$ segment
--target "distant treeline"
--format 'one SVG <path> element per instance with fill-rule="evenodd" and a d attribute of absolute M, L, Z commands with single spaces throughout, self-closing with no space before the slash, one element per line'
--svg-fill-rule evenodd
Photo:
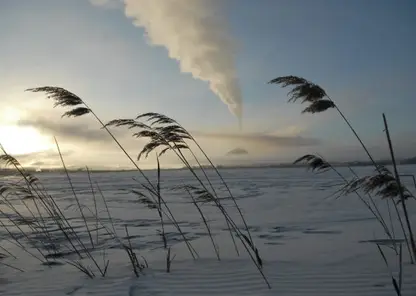
<path fill-rule="evenodd" d="M 241 169 L 264 168 L 289 168 L 302 167 L 306 166 L 301 164 L 283 163 L 274 163 L 269 164 L 261 164 L 239 165 L 219 165 L 215 167 L 222 169 Z M 332 165 L 339 167 L 348 166 L 354 167 L 361 166 L 372 166 L 373 164 L 369 161 L 355 161 L 351 162 L 332 162 Z M 52 173 L 64 173 L 64 170 L 60 168 L 46 168 L 41 170 L 33 168 L 25 168 L 27 172 L 35 173 L 33 172 Z M 91 171 L 96 172 L 115 172 L 113 171 L 123 172 L 132 171 L 128 169 L 91 169 Z M 15 169 L 7 168 L 0 168 L 0 176 L 9 175 L 16 173 Z M 405 159 L 399 161 L 399 163 L 403 165 L 416 164 L 416 157 Z M 390 165 L 392 164 L 390 160 L 380 160 L 376 162 L 381 165 Z M 85 171 L 85 168 L 78 168 L 76 169 L 68 169 L 69 171 L 74 172 L 80 172 Z M 212 169 L 211 167 L 207 166 L 203 166 L 204 169 Z M 187 168 L 179 168 L 179 170 Z M 200 167 L 195 167 L 196 170 Z M 173 171 L 177 169 L 172 168 Z"/>

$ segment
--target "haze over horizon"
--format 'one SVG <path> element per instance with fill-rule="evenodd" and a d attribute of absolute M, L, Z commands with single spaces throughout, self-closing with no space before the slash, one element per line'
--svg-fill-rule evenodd
<path fill-rule="evenodd" d="M 41 0 L 36 1 L 2 0 L 0 4 L 0 61 L 0 142 L 10 154 L 16 155 L 23 165 L 46 168 L 61 166 L 53 138 L 59 141 L 67 164 L 72 167 L 113 168 L 127 168 L 131 166 L 109 137 L 91 117 L 60 119 L 63 109 L 53 109 L 53 103 L 42 94 L 28 93 L 24 89 L 48 85 L 63 87 L 83 98 L 104 121 L 119 118 L 131 118 L 148 111 L 163 113 L 177 120 L 192 133 L 216 165 L 243 164 L 261 162 L 289 162 L 306 153 L 318 153 L 331 160 L 339 161 L 366 160 L 365 155 L 348 128 L 333 110 L 320 114 L 300 114 L 305 106 L 287 103 L 287 90 L 266 83 L 277 76 L 292 75 L 301 76 L 321 85 L 346 114 L 376 158 L 388 158 L 388 150 L 383 129 L 381 113 L 386 112 L 398 158 L 416 157 L 416 128 L 413 115 L 416 104 L 412 83 L 416 75 L 416 40 L 416 3 L 409 0 L 394 1 L 380 0 L 358 1 L 250 0 L 196 0 L 152 0 L 151 4 L 143 0 L 73 0 L 69 1 Z M 144 142 L 131 138 L 130 132 L 116 129 L 115 133 L 133 156 L 137 154 Z M 173 154 L 165 154 L 160 161 L 165 168 L 182 166 Z M 143 168 L 154 168 L 154 155 L 141 163 Z M 237 148 L 249 152 L 226 155 Z M 239 130 L 238 120 L 242 121 L 243 130 Z"/>

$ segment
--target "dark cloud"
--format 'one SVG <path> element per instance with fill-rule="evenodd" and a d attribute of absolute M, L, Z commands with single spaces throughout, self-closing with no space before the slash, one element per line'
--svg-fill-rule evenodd
<path fill-rule="evenodd" d="M 29 126 L 39 130 L 43 135 L 56 136 L 64 153 L 69 149 L 73 151 L 73 155 L 64 155 L 65 160 L 68 164 L 85 165 L 96 167 L 106 164 L 115 166 L 122 163 L 124 165 L 123 156 L 109 135 L 95 122 L 88 118 L 81 118 L 73 120 L 43 117 L 22 119 L 18 122 L 19 126 Z M 224 133 L 216 132 L 208 133 L 193 131 L 192 133 L 208 154 L 220 164 L 229 160 L 244 159 L 250 160 L 273 159 L 278 160 L 287 157 L 298 156 L 302 150 L 321 144 L 319 139 L 296 136 L 280 136 L 263 133 Z M 59 156 L 53 148 L 51 151 L 18 156 L 19 161 L 33 167 L 59 166 Z M 134 157 L 140 151 L 147 140 L 132 138 L 131 134 L 135 131 L 115 127 L 112 131 L 128 153 Z M 176 163 L 176 155 L 169 154 L 164 157 L 164 161 L 171 163 Z"/>
<path fill-rule="evenodd" d="M 23 119 L 18 122 L 18 126 L 30 126 L 35 128 L 44 134 L 50 135 L 65 140 L 91 142 L 108 143 L 112 141 L 108 134 L 103 130 L 98 127 L 91 128 L 86 124 L 73 123 L 68 123 L 64 121 L 60 121 L 56 122 L 43 118 L 39 118 L 34 120 L 30 119 Z M 116 131 L 117 134 L 122 135 L 119 131 Z"/>
<path fill-rule="evenodd" d="M 237 142 L 241 142 L 253 145 L 254 144 L 274 146 L 287 147 L 312 146 L 321 144 L 321 140 L 313 138 L 307 138 L 298 136 L 294 137 L 286 136 L 278 136 L 266 134 L 242 133 L 215 133 L 193 132 L 195 137 L 208 138 Z"/>
<path fill-rule="evenodd" d="M 248 151 L 242 148 L 236 148 L 231 150 L 226 154 L 229 155 L 244 155 L 248 154 Z"/>
<path fill-rule="evenodd" d="M 45 118 L 39 118 L 35 119 L 22 119 L 17 124 L 21 126 L 31 126 L 37 129 L 44 134 L 55 136 L 63 140 L 90 142 L 108 143 L 112 141 L 108 134 L 97 126 L 91 127 L 85 122 L 81 123 L 74 121 L 69 121 L 60 120 L 56 121 Z M 192 134 L 198 138 L 205 138 L 246 143 L 252 145 L 261 145 L 287 147 L 300 146 L 310 146 L 319 145 L 322 141 L 312 138 L 284 136 L 278 136 L 260 133 L 256 134 L 252 133 L 208 133 L 193 131 Z M 130 138 L 131 132 L 124 129 L 113 129 L 112 132 L 119 138 L 127 137 Z"/>

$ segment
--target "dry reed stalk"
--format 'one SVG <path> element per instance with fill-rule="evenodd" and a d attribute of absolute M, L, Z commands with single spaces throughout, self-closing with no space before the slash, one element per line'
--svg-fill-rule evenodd
<path fill-rule="evenodd" d="M 203 222 L 206 228 L 212 244 L 216 255 L 219 262 L 221 260 L 219 252 L 214 240 L 213 237 L 210 227 L 206 218 L 196 200 L 190 190 L 191 188 L 186 186 L 184 188 L 190 197 L 192 201 L 192 202 L 198 211 Z M 192 188 L 192 189 L 196 189 L 197 188 Z"/>
<path fill-rule="evenodd" d="M 149 138 L 150 140 L 143 148 L 138 157 L 139 160 L 142 156 L 147 157 L 153 150 L 159 147 L 163 148 L 159 155 L 161 155 L 170 150 L 174 152 L 203 188 L 204 190 L 209 191 L 201 179 L 196 173 L 193 167 L 189 163 L 181 151 L 181 149 L 192 150 L 185 142 L 186 139 L 190 140 L 192 136 L 182 126 L 178 125 L 176 121 L 164 115 L 156 113 L 146 113 L 136 117 L 136 119 L 116 119 L 106 124 L 109 126 L 115 126 L 117 127 L 126 126 L 130 129 L 141 128 L 139 132 L 134 133 L 133 136 L 139 138 Z M 235 231 L 239 233 L 239 230 L 235 223 L 230 223 L 229 220 L 232 219 L 221 204 L 217 195 L 213 200 L 224 216 L 227 222 L 227 225 L 232 225 Z M 150 125 L 136 120 L 144 117 L 149 117 L 146 121 L 152 121 Z M 243 245 L 246 241 L 240 238 Z M 233 240 L 236 250 L 238 252 L 234 239 Z M 163 124 L 160 126 L 153 126 L 156 124 Z M 253 246 L 252 239 L 251 242 L 250 247 Z"/>
<path fill-rule="evenodd" d="M 383 114 L 383 118 L 385 129 L 387 139 L 390 153 L 393 164 L 395 179 L 399 192 L 400 199 L 404 214 L 406 223 L 408 230 L 414 258 L 416 259 L 416 245 L 411 225 L 407 208 L 406 201 L 407 197 L 405 196 L 405 192 L 402 186 L 399 173 L 398 172 L 395 156 L 393 147 L 391 139 L 388 125 L 386 117 L 384 113 Z"/>
<path fill-rule="evenodd" d="M 321 156 L 308 154 L 301 157 L 294 161 L 294 164 L 302 163 L 307 164 L 308 168 L 314 171 L 321 173 L 331 170 L 344 181 L 344 186 L 339 191 L 344 194 L 355 193 L 359 199 L 369 210 L 383 227 L 384 231 L 389 238 L 394 239 L 390 232 L 384 219 L 371 195 L 367 191 L 367 194 L 373 206 L 373 207 L 366 201 L 362 195 L 357 192 L 358 188 L 350 189 L 351 182 L 346 179 L 337 169 Z M 355 172 L 350 168 L 350 169 L 355 176 Z M 344 189 L 348 188 L 348 190 Z"/>
<path fill-rule="evenodd" d="M 295 102 L 301 99 L 301 104 L 306 103 L 311 104 L 301 113 L 318 113 L 323 112 L 331 108 L 335 108 L 354 135 L 359 142 L 361 146 L 380 175 L 385 174 L 385 168 L 378 165 L 362 140 L 347 118 L 334 102 L 327 94 L 323 88 L 303 78 L 295 76 L 284 76 L 273 79 L 267 83 L 271 84 L 277 84 L 283 87 L 292 87 L 292 90 L 288 92 L 289 102 Z M 397 181 L 395 182 L 391 182 L 389 186 L 384 191 L 380 191 L 377 193 L 384 195 L 391 195 L 388 197 L 392 197 L 392 192 L 397 191 L 396 197 L 398 195 Z M 406 231 L 399 211 L 396 204 L 393 203 L 396 211 L 397 217 L 400 223 L 403 234 L 407 241 Z M 414 247 L 412 252 L 408 246 L 412 264 L 413 262 L 413 258 L 416 253 Z M 393 188 L 394 184 L 396 184 L 396 188 Z M 413 233 L 408 234 L 413 237 Z"/>
<path fill-rule="evenodd" d="M 83 100 L 74 94 L 62 88 L 56 87 L 41 87 L 39 88 L 28 89 L 28 91 L 37 92 L 42 92 L 46 93 L 48 98 L 50 98 L 55 101 L 55 106 L 68 107 L 72 108 L 72 109 L 64 113 L 62 117 L 76 117 L 88 114 L 92 114 L 95 118 L 107 132 L 129 160 L 142 175 L 148 183 L 149 186 L 144 187 L 148 189 L 151 194 L 157 193 L 157 190 L 144 173 L 138 166 L 108 128 L 94 112 Z M 230 195 L 238 210 L 246 228 L 247 235 L 243 234 L 239 229 L 236 224 L 220 203 L 219 198 L 215 202 L 230 225 L 237 233 L 243 245 L 247 251 L 268 285 L 270 287 L 269 283 L 261 270 L 260 259 L 257 248 L 255 248 L 249 229 L 240 209 L 234 197 L 231 193 Z M 160 196 L 159 196 L 162 202 L 175 226 L 182 235 L 193 258 L 195 257 L 189 242 L 183 233 L 165 200 Z M 164 139 L 168 138 L 167 143 L 172 142 L 177 142 L 174 140 L 179 130 L 160 130 L 167 133 L 162 135 L 163 140 Z M 147 154 L 162 143 L 159 141 L 145 146 L 144 150 L 141 152 L 146 152 Z M 187 147 L 179 143 L 175 143 L 173 149 L 183 149 Z M 212 165 L 220 177 L 222 181 L 226 184 L 224 180 L 215 167 Z M 254 252 L 258 262 L 253 257 L 250 250 Z M 162 153 L 172 149 L 172 147 L 167 147 Z M 163 122 L 165 118 L 159 118 L 158 121 Z M 201 185 L 205 186 L 200 179 Z M 187 135 L 185 134 L 180 136 L 183 137 Z M 200 147 L 196 141 L 194 142 Z M 209 160 L 211 164 L 213 163 Z"/>
<path fill-rule="evenodd" d="M 93 198 L 93 202 L 95 211 L 96 223 L 96 230 L 97 228 L 96 235 L 96 244 L 98 244 L 99 237 L 98 226 L 98 212 L 97 205 L 96 196 L 94 188 L 91 177 L 91 175 L 90 171 L 88 167 L 86 167 L 86 170 L 88 177 L 90 187 Z M 94 248 L 94 245 L 93 246 Z"/>
<path fill-rule="evenodd" d="M 200 145 L 192 135 L 180 124 L 177 121 L 158 113 L 146 113 L 140 115 L 136 117 L 136 120 L 144 117 L 145 118 L 147 117 L 149 121 L 153 120 L 152 124 L 169 124 L 172 126 L 164 127 L 163 126 L 162 131 L 167 129 L 169 134 L 173 131 L 174 132 L 173 136 L 182 139 L 188 139 L 192 141 L 198 148 L 222 182 L 231 198 L 241 218 L 251 242 L 253 243 L 250 231 L 244 216 L 235 198 L 227 184 L 218 170 L 211 160 Z M 215 190 L 210 181 L 206 173 L 204 168 L 201 164 L 191 148 L 187 144 L 184 148 L 189 150 L 197 163 L 199 167 L 202 171 L 214 193 L 215 196 L 216 194 Z M 174 142 L 175 146 L 174 148 L 180 152 L 180 146 L 183 142 L 181 141 L 179 144 Z M 237 254 L 239 253 L 236 245 L 233 238 L 234 245 L 236 249 Z M 185 160 L 187 158 L 183 157 Z M 229 227 L 228 222 L 227 225 Z"/>
<path fill-rule="evenodd" d="M 71 109 L 63 114 L 62 117 L 79 117 L 87 114 L 91 114 L 108 134 L 136 169 L 146 181 L 153 190 L 156 191 L 155 187 L 146 175 L 140 168 L 113 134 L 97 115 L 81 98 L 65 89 L 60 87 L 45 86 L 45 87 L 32 88 L 25 90 L 28 91 L 37 93 L 39 92 L 46 93 L 47 98 L 54 100 L 54 107 L 70 107 Z M 191 255 L 195 260 L 197 255 L 197 254 L 184 234 L 170 209 L 162 196 L 161 198 L 162 202 L 169 214 L 169 218 L 173 223 L 184 239 Z"/>
<path fill-rule="evenodd" d="M 133 134 L 133 136 L 140 138 L 150 138 L 150 141 L 147 143 L 139 154 L 138 159 L 140 159 L 143 155 L 147 157 L 153 150 L 161 146 L 163 149 L 158 155 L 163 155 L 166 151 L 171 150 L 175 152 L 202 187 L 209 195 L 213 197 L 211 201 L 213 201 L 233 228 L 233 230 L 237 233 L 239 238 L 247 252 L 270 289 L 268 281 L 261 269 L 262 262 L 258 250 L 247 236 L 241 232 L 231 217 L 219 201 L 219 198 L 216 198 L 212 195 L 187 161 L 182 158 L 183 154 L 180 154 L 180 149 L 189 149 L 189 146 L 185 143 L 184 139 L 189 139 L 190 137 L 189 133 L 180 126 L 175 124 L 164 126 L 158 126 L 153 128 L 145 123 L 139 122 L 133 119 L 116 119 L 106 124 L 109 126 L 114 126 L 118 127 L 122 126 L 126 126 L 130 129 L 141 128 L 142 130 Z M 158 123 L 169 124 L 175 121 L 166 116 L 155 113 L 146 113 L 146 115 L 139 115 L 138 118 L 149 116 L 155 120 L 152 124 Z M 254 257 L 250 251 L 254 252 L 256 259 Z"/>
<path fill-rule="evenodd" d="M 56 224 L 67 240 L 70 244 L 73 249 L 78 255 L 81 259 L 82 257 L 80 252 L 74 244 L 69 234 L 66 230 L 64 226 L 65 224 L 78 241 L 78 242 L 82 242 L 79 237 L 74 230 L 55 201 L 44 189 L 37 178 L 32 178 L 30 174 L 27 174 L 25 170 L 15 158 L 7 153 L 4 148 L 0 144 L 0 148 L 3 152 L 5 154 L 0 156 L 1 159 L 6 162 L 6 165 L 12 165 L 23 178 L 29 189 L 29 192 L 41 201 L 45 209 Z"/>
<path fill-rule="evenodd" d="M 92 246 L 94 245 L 92 237 L 88 224 L 77 195 L 68 171 L 63 158 L 58 142 L 56 138 L 54 138 L 55 142 L 60 158 L 62 164 L 68 181 L 75 199 L 82 218 Z M 80 241 L 81 245 L 83 249 L 83 250 L 92 261 L 99 271 L 104 278 L 105 274 L 105 273 L 89 250 L 88 249 L 80 239 Z"/>

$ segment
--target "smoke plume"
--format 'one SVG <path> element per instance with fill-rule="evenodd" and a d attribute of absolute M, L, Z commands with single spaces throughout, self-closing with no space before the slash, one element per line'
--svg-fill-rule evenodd
<path fill-rule="evenodd" d="M 168 51 L 169 57 L 179 61 L 181 71 L 192 74 L 194 78 L 208 82 L 212 91 L 227 105 L 229 109 L 239 120 L 241 125 L 242 107 L 241 95 L 235 72 L 233 48 L 224 26 L 215 9 L 213 1 L 208 0 L 124 0 L 126 17 L 132 18 L 135 25 L 144 28 L 151 44 L 158 46 L 164 46 Z"/>

